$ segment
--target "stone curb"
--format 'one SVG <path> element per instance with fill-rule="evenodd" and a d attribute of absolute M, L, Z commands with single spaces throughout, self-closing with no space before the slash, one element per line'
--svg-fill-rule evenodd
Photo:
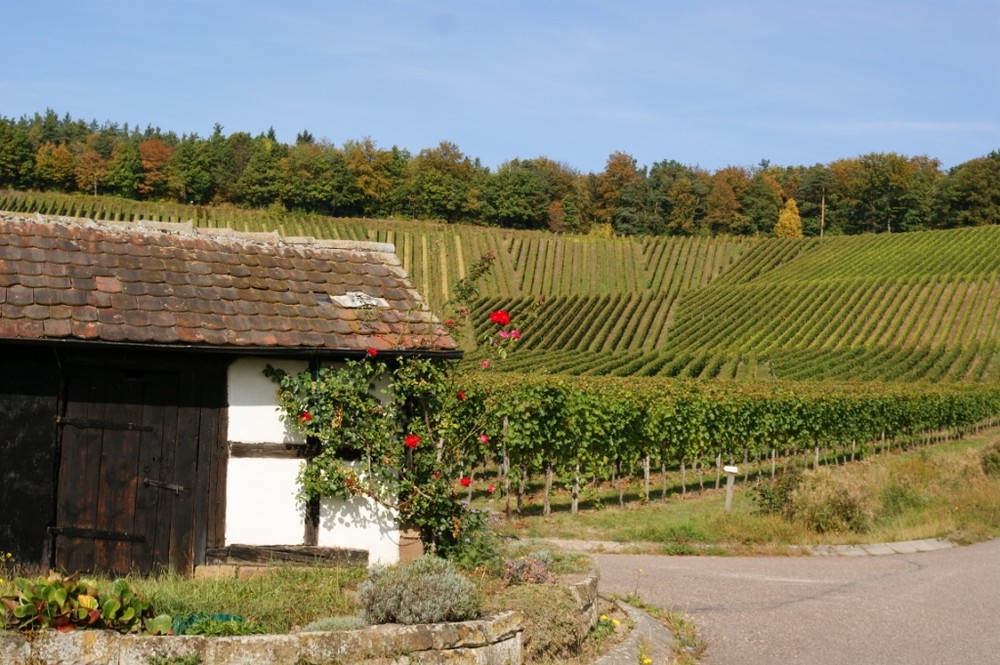
<path fill-rule="evenodd" d="M 644 645 L 645 655 L 655 663 L 665 663 L 672 662 L 674 636 L 665 626 L 646 612 L 620 600 L 616 603 L 628 616 L 633 623 L 633 627 L 628 637 L 611 651 L 595 661 L 594 665 L 635 665 L 639 662 L 640 646 Z"/>
<path fill-rule="evenodd" d="M 948 549 L 956 546 L 943 538 L 853 545 L 838 545 L 790 546 L 788 552 L 793 553 L 821 556 L 877 556 L 899 554 L 910 554 Z M 595 554 L 616 554 L 639 553 L 643 549 L 641 543 L 623 543 L 607 541 L 596 541 L 546 539 L 539 541 L 554 546 L 562 547 L 567 550 Z"/>
<path fill-rule="evenodd" d="M 826 545 L 803 547 L 802 551 L 818 556 L 881 556 L 899 554 L 910 554 L 954 548 L 954 543 L 941 539 L 918 540 L 884 543 L 853 545 Z"/>

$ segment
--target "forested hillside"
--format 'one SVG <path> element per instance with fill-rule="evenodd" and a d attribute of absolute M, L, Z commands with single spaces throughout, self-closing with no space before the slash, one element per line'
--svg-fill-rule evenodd
<path fill-rule="evenodd" d="M 448 141 L 412 153 L 404 146 L 381 147 L 372 137 L 334 145 L 303 130 L 293 145 L 280 143 L 272 131 L 255 137 L 243 132 L 225 134 L 218 124 L 208 138 L 109 122 L 86 122 L 50 111 L 17 119 L 0 117 L 0 188 L 108 195 L 141 200 L 268 209 L 277 214 L 293 211 L 343 217 L 418 219 L 516 229 L 581 232 L 599 229 L 619 235 L 679 235 L 790 236 L 893 232 L 1000 224 L 1000 151 L 996 150 L 946 170 L 934 156 L 872 153 L 815 165 L 778 165 L 767 162 L 723 168 L 713 172 L 671 160 L 667 155 L 651 165 L 641 165 L 625 152 L 611 153 L 601 173 L 582 173 L 559 161 L 559 155 L 513 159 L 492 171 Z M 785 224 L 777 225 L 784 210 Z"/>
<path fill-rule="evenodd" d="M 374 240 L 393 243 L 404 266 L 434 308 L 441 313 L 453 287 L 486 252 L 495 256 L 494 266 L 482 283 L 473 318 L 485 322 L 490 311 L 504 307 L 523 323 L 521 349 L 506 364 L 507 369 L 534 373 L 713 378 L 1000 381 L 1000 226 L 906 233 L 797 239 L 673 237 L 610 238 L 410 221 L 345 219 L 234 208 L 126 201 L 108 197 L 0 192 L 0 210 L 100 219 L 183 221 L 206 227 L 228 226 L 243 231 L 278 231 L 281 235 Z"/>

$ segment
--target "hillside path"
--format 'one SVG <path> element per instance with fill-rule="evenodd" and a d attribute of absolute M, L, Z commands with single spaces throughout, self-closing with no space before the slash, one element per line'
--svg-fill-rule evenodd
<path fill-rule="evenodd" d="M 692 620 L 708 648 L 701 662 L 705 665 L 857 665 L 954 663 L 975 665 L 1000 661 L 1000 539 L 970 546 L 883 556 L 723 557 L 689 557 L 613 554 L 594 554 L 601 571 L 601 592 L 626 594 L 638 592 L 640 598 L 656 606 L 685 613 Z"/>

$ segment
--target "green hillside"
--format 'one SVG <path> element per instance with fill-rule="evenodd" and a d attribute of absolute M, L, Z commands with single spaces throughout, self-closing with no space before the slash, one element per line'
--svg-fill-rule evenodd
<path fill-rule="evenodd" d="M 190 221 L 200 227 L 230 227 L 243 231 L 277 230 L 284 235 L 371 240 L 392 243 L 415 284 L 439 312 L 450 296 L 450 289 L 487 251 L 497 257 L 474 308 L 474 320 L 485 321 L 492 309 L 507 308 L 522 323 L 522 347 L 505 366 L 514 371 L 592 375 L 861 380 L 1000 381 L 1000 227 L 796 240 L 737 238 L 601 238 L 406 221 L 345 219 L 233 208 L 138 202 L 106 197 L 0 192 L 0 208 L 16 212 L 121 220 Z"/>

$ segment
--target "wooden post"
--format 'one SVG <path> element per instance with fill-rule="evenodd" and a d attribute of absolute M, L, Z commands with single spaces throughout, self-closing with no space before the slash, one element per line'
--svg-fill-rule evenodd
<path fill-rule="evenodd" d="M 732 509 L 732 501 L 735 476 L 739 471 L 738 467 L 734 466 L 725 466 L 724 468 L 727 478 L 726 484 L 725 507 L 726 513 L 730 513 Z"/>

